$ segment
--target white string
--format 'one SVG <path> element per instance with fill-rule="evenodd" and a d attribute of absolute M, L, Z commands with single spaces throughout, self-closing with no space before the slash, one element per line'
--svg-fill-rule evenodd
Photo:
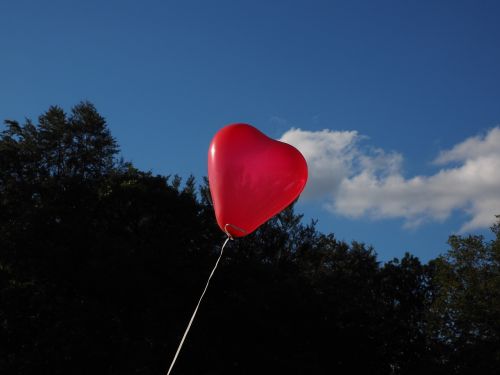
<path fill-rule="evenodd" d="M 169 375 L 173 367 L 180 352 L 181 348 L 190 329 L 193 322 L 198 309 L 207 289 L 211 279 L 215 271 L 222 256 L 225 247 L 228 241 L 232 239 L 229 235 L 222 246 L 220 254 L 209 276 L 204 289 L 193 313 L 186 329 L 178 347 L 174 357 L 167 373 Z"/>

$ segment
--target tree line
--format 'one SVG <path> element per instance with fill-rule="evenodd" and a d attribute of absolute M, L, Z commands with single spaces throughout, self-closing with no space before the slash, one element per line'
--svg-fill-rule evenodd
<path fill-rule="evenodd" d="M 164 374 L 225 237 L 215 222 L 206 178 L 198 184 L 192 176 L 183 182 L 177 175 L 163 176 L 140 170 L 117 156 L 120 150 L 104 119 L 90 102 L 81 102 L 66 113 L 61 107 L 52 106 L 34 122 L 7 120 L 0 136 L 0 374 Z M 230 242 L 174 370 L 175 374 L 350 374 L 360 372 L 374 374 L 498 374 L 500 370 L 500 221 L 492 225 L 494 240 L 488 241 L 481 236 L 450 236 L 446 253 L 424 264 L 412 253 L 385 263 L 378 261 L 375 249 L 360 242 L 347 243 L 317 230 L 314 221 L 306 224 L 291 206 L 247 237 Z"/>

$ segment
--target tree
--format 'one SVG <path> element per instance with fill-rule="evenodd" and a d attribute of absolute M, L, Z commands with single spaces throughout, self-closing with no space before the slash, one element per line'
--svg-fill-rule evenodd
<path fill-rule="evenodd" d="M 499 221 L 491 228 L 496 238 L 488 243 L 483 236 L 474 235 L 464 236 L 452 235 L 449 239 L 450 248 L 446 254 L 433 261 L 431 265 L 435 268 L 433 279 L 435 290 L 435 299 L 430 310 L 430 320 L 432 324 L 432 334 L 435 340 L 441 343 L 447 350 L 444 354 L 442 359 L 454 373 L 460 374 L 475 373 L 492 374 L 497 373 L 500 366 L 500 240 Z"/>
<path fill-rule="evenodd" d="M 428 266 L 423 264 L 413 255 L 406 253 L 401 260 L 395 259 L 385 264 L 381 270 L 381 297 L 384 301 L 384 321 L 382 325 L 382 330 L 387 337 L 388 344 L 385 348 L 387 358 L 393 373 L 410 374 L 418 374 L 428 371 L 433 372 L 433 368 L 438 367 L 434 362 L 435 347 L 427 336 L 427 313 L 432 302 L 432 273 Z"/>
<path fill-rule="evenodd" d="M 52 107 L 38 119 L 38 123 L 7 121 L 5 130 L 0 133 L 0 374 L 159 374 L 166 370 L 225 237 L 214 219 L 207 179 L 197 190 L 194 176 L 183 182 L 179 175 L 162 176 L 138 170 L 130 163 L 117 159 L 118 147 L 105 122 L 91 103 L 81 102 L 67 114 L 60 107 Z M 410 254 L 381 265 L 373 248 L 362 243 L 339 241 L 334 234 L 319 233 L 313 221 L 306 225 L 292 205 L 245 238 L 230 242 L 178 361 L 175 371 L 186 374 L 253 374 L 261 372 L 296 374 L 366 373 L 383 374 L 496 372 L 499 358 L 500 222 L 492 227 L 497 239 L 488 243 L 481 237 L 450 236 L 450 252 L 426 265 Z"/>

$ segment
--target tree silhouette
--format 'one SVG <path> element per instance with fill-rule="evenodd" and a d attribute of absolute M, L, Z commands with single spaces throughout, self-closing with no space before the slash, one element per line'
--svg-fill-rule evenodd
<path fill-rule="evenodd" d="M 38 118 L 38 123 L 9 121 L 0 136 L 0 374 L 164 374 L 225 237 L 215 223 L 206 178 L 197 189 L 194 176 L 183 182 L 177 175 L 161 176 L 140 170 L 118 158 L 118 147 L 103 118 L 91 103 L 81 102 L 67 114 L 60 107 L 52 107 Z M 425 265 L 410 254 L 381 265 L 373 248 L 361 243 L 346 243 L 316 230 L 315 222 L 305 224 L 292 205 L 247 237 L 230 242 L 174 370 L 176 374 L 250 374 L 261 373 L 322 374 L 363 372 L 373 374 L 470 373 L 495 374 L 499 368 L 500 276 L 499 223 L 492 227 L 497 239 L 489 243 L 479 236 L 465 237 L 451 236 L 449 252 Z"/>

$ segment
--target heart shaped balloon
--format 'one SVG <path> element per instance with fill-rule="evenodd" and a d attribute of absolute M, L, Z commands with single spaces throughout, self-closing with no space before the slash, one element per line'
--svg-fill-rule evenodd
<path fill-rule="evenodd" d="M 217 222 L 220 228 L 232 237 L 242 237 L 254 231 L 261 225 L 292 203 L 304 189 L 308 175 L 306 161 L 300 152 L 291 145 L 269 138 L 253 126 L 246 124 L 233 124 L 225 127 L 216 133 L 210 145 L 208 155 L 208 172 L 209 184 Z"/>

